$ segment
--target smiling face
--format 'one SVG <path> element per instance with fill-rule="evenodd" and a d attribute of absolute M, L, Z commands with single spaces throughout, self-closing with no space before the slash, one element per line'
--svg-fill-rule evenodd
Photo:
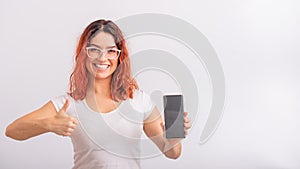
<path fill-rule="evenodd" d="M 94 59 L 87 57 L 86 60 L 86 66 L 89 76 L 96 79 L 96 80 L 103 79 L 111 79 L 112 75 L 116 69 L 118 65 L 118 58 L 114 59 L 107 59 L 102 53 L 96 58 L 92 58 Z M 91 47 L 96 47 L 102 50 L 103 51 L 110 49 L 117 49 L 113 36 L 111 34 L 104 32 L 101 31 L 90 40 L 89 45 Z"/>

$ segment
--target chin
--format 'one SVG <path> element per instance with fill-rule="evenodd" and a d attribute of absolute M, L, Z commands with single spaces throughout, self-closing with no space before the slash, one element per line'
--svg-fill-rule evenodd
<path fill-rule="evenodd" d="M 100 74 L 96 74 L 95 77 L 95 79 L 99 80 L 104 79 L 108 79 L 112 77 L 111 73 L 110 75 Z"/>

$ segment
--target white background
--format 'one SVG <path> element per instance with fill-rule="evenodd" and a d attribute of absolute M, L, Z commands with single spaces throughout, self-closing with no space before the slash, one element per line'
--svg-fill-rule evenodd
<path fill-rule="evenodd" d="M 60 95 L 68 89 L 68 80 L 72 67 L 72 61 L 77 41 L 82 31 L 91 21 L 102 18 L 116 20 L 123 17 L 141 13 L 158 13 L 171 15 L 182 19 L 198 28 L 208 39 L 215 49 L 223 67 L 226 81 L 226 105 L 221 123 L 213 136 L 209 141 L 202 145 L 197 144 L 200 133 L 200 128 L 193 128 L 188 138 L 183 141 L 183 152 L 181 157 L 175 161 L 167 159 L 162 156 L 141 161 L 144 169 L 159 168 L 168 168 L 181 169 L 185 167 L 190 168 L 219 169 L 300 169 L 300 143 L 299 124 L 300 114 L 300 87 L 300 48 L 300 21 L 299 2 L 295 0 L 248 0 L 176 1 L 172 0 L 130 1 L 50 1 L 46 2 L 34 0 L 20 1 L 12 0 L 0 1 L 0 77 L 1 81 L 0 96 L 1 111 L 0 124 L 0 168 L 7 169 L 29 168 L 33 169 L 48 168 L 71 168 L 73 161 L 71 143 L 69 139 L 50 134 L 46 134 L 21 142 L 5 137 L 4 132 L 7 125 L 15 119 L 38 108 L 51 98 Z"/>

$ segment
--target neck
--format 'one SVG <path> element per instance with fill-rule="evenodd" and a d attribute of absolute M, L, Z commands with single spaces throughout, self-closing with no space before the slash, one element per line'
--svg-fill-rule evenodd
<path fill-rule="evenodd" d="M 101 97 L 110 98 L 111 96 L 111 76 L 110 78 L 100 79 L 94 78 L 90 78 L 88 82 L 87 91 L 87 95 L 91 95 L 90 94 Z"/>

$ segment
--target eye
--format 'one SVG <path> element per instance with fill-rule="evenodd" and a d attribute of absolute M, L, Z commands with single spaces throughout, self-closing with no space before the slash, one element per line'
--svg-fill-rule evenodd
<path fill-rule="evenodd" d="M 117 53 L 117 50 L 116 49 L 110 49 L 107 51 L 109 54 L 113 54 Z"/>
<path fill-rule="evenodd" d="M 90 53 L 91 52 L 95 52 L 96 53 L 100 52 L 100 50 L 96 48 L 89 48 Z"/>

